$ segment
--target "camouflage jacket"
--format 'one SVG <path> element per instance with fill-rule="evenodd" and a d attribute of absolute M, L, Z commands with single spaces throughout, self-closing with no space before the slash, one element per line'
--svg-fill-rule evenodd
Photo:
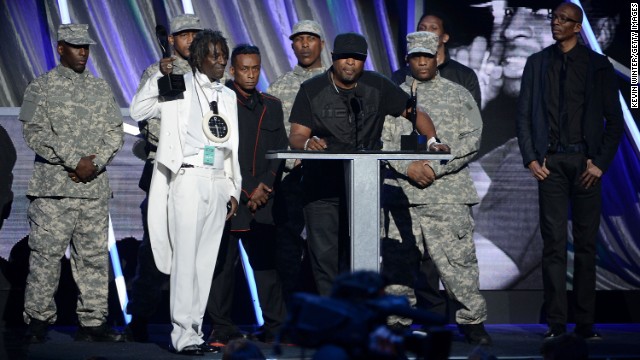
<path fill-rule="evenodd" d="M 160 119 L 155 118 L 151 118 L 138 123 L 140 131 L 147 143 L 146 149 L 148 152 L 148 158 L 152 159 L 155 158 L 155 150 L 157 149 L 160 127 Z M 159 71 L 159 62 L 156 62 L 151 65 L 144 71 L 137 89 L 136 93 L 139 92 L 144 84 Z M 172 63 L 174 64 L 173 73 L 180 75 L 191 72 L 191 67 L 187 61 L 179 56 L 176 56 L 176 60 Z"/>
<path fill-rule="evenodd" d="M 282 75 L 271 84 L 267 90 L 267 93 L 281 100 L 282 101 L 285 129 L 288 137 L 290 131 L 290 127 L 289 118 L 292 107 L 301 84 L 305 81 L 313 77 L 326 71 L 325 67 L 310 69 L 305 69 L 296 64 L 292 71 L 290 71 Z"/>
<path fill-rule="evenodd" d="M 461 86 L 437 75 L 434 79 L 424 82 L 419 82 L 417 87 L 418 103 L 431 117 L 436 128 L 439 139 L 450 146 L 454 158 L 444 164 L 432 160 L 430 164 L 436 175 L 436 180 L 428 187 L 421 189 L 413 185 L 406 176 L 407 168 L 412 161 L 408 160 L 388 161 L 391 171 L 387 171 L 385 179 L 385 189 L 393 190 L 388 186 L 400 186 L 410 204 L 415 205 L 439 203 L 460 204 L 476 204 L 479 199 L 467 165 L 477 152 L 482 129 L 482 119 L 476 103 L 470 93 Z M 383 150 L 400 150 L 400 135 L 411 134 L 412 126 L 405 118 L 386 117 L 382 134 Z M 385 205 L 400 205 L 403 201 L 397 196 L 384 196 Z M 414 80 L 410 75 L 400 87 L 408 93 Z"/>
<path fill-rule="evenodd" d="M 326 68 L 323 66 L 319 68 L 309 69 L 302 68 L 300 65 L 296 64 L 292 70 L 282 75 L 271 84 L 267 90 L 267 93 L 281 100 L 282 104 L 285 129 L 287 137 L 290 135 L 290 124 L 289 119 L 291 110 L 297 94 L 302 83 L 307 80 L 326 71 Z M 289 171 L 294 167 L 295 159 L 287 159 L 285 163 L 285 171 Z"/>
<path fill-rule="evenodd" d="M 37 78 L 27 86 L 19 117 L 23 124 L 23 132 L 26 143 L 36 154 L 33 174 L 30 180 L 27 195 L 41 197 L 57 196 L 81 198 L 102 198 L 111 196 L 107 175 L 105 169 L 123 144 L 124 137 L 122 117 L 111 90 L 105 80 L 94 77 L 88 70 L 80 74 L 60 65 L 47 73 Z M 99 175 L 93 180 L 87 183 L 75 183 L 68 176 L 68 171 L 73 171 L 82 157 L 96 154 L 94 162 L 99 166 Z"/>

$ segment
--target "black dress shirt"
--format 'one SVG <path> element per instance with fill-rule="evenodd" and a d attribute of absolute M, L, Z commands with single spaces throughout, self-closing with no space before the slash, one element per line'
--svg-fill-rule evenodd
<path fill-rule="evenodd" d="M 586 85 L 589 56 L 585 47 L 579 44 L 566 53 L 562 53 L 558 47 L 554 48 L 552 61 L 546 75 L 545 93 L 549 95 L 545 98 L 550 129 L 550 143 L 552 147 L 560 143 L 564 145 L 583 143 L 582 123 Z M 566 70 L 566 75 L 564 83 L 564 93 L 561 95 L 561 80 L 563 69 L 563 62 Z"/>

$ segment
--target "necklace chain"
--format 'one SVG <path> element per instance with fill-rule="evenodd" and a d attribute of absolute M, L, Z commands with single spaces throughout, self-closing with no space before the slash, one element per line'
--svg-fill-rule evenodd
<path fill-rule="evenodd" d="M 330 75 L 331 82 L 337 94 L 339 94 L 339 91 L 335 83 L 334 79 L 333 72 L 331 72 Z"/>
<path fill-rule="evenodd" d="M 332 70 L 330 73 L 330 76 L 331 82 L 337 94 L 340 94 L 340 92 L 336 84 L 335 84 L 333 72 Z M 356 88 L 358 84 L 357 81 L 353 88 Z"/>

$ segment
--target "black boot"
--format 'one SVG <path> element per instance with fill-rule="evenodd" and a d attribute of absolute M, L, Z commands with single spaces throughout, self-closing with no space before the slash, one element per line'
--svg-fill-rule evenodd
<path fill-rule="evenodd" d="M 470 344 L 477 345 L 492 345 L 492 340 L 490 336 L 486 331 L 482 322 L 478 324 L 457 324 L 460 331 L 465 337 L 466 341 Z"/>
<path fill-rule="evenodd" d="M 93 327 L 88 327 L 80 326 L 75 338 L 76 341 L 99 342 L 122 342 L 126 339 L 121 333 L 111 328 L 103 323 L 102 325 Z"/>
<path fill-rule="evenodd" d="M 148 331 L 148 321 L 146 318 L 138 317 L 133 317 L 131 322 L 127 325 L 124 331 L 124 334 L 127 342 L 148 342 L 149 338 Z"/>
<path fill-rule="evenodd" d="M 253 335 L 242 332 L 236 327 L 215 328 L 215 326 L 211 332 L 205 343 L 211 346 L 217 347 L 224 346 L 230 341 L 236 339 L 241 339 L 256 340 L 251 336 Z"/>
<path fill-rule="evenodd" d="M 25 342 L 33 344 L 41 343 L 46 342 L 49 323 L 47 322 L 32 318 L 31 317 L 28 327 L 27 331 L 25 335 Z"/>

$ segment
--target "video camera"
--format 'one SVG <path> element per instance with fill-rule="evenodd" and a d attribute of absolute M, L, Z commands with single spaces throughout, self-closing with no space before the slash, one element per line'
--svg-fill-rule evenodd
<path fill-rule="evenodd" d="M 405 358 L 403 351 L 407 350 L 415 354 L 417 358 L 432 359 L 448 359 L 451 342 L 451 333 L 437 327 L 445 324 L 445 318 L 426 311 L 412 308 L 405 297 L 384 295 L 384 285 L 375 278 L 382 279 L 379 274 L 371 272 L 360 272 L 351 274 L 341 282 L 337 280 L 331 298 L 305 293 L 294 294 L 291 300 L 287 319 L 281 334 L 297 346 L 318 349 L 327 345 L 337 346 L 345 350 L 352 359 L 367 359 L 382 358 L 386 359 Z M 406 331 L 401 333 L 391 331 L 399 340 L 393 353 L 399 356 L 392 356 L 376 353 L 372 348 L 372 335 L 379 332 L 380 327 L 388 328 L 385 321 L 391 314 L 410 318 L 431 328 L 427 333 Z M 368 283 L 363 277 L 374 281 Z"/>

